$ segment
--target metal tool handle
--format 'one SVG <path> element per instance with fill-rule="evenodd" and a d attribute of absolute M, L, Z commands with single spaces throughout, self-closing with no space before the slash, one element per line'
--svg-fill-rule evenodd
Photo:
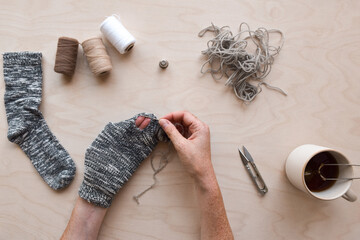
<path fill-rule="evenodd" d="M 339 163 L 336 163 L 332 164 L 321 164 L 318 170 L 318 172 L 320 175 L 320 176 L 324 181 L 329 180 L 353 180 L 360 179 L 360 177 L 353 177 L 349 178 L 345 177 L 339 178 L 330 178 L 324 177 L 321 173 L 321 169 L 325 166 L 360 166 L 360 164 L 348 164 L 344 163 L 344 164 Z"/>
<path fill-rule="evenodd" d="M 360 164 L 350 164 L 342 163 L 344 164 L 340 163 L 330 163 L 332 164 L 328 163 L 330 164 L 324 163 L 326 164 L 321 164 L 321 166 L 319 167 L 326 166 L 360 166 Z"/>
<path fill-rule="evenodd" d="M 256 166 L 253 162 L 250 162 L 250 166 L 254 169 L 251 169 L 249 166 L 250 173 L 252 177 L 253 178 L 258 190 L 261 194 L 264 194 L 268 192 L 268 189 L 265 183 Z"/>
<path fill-rule="evenodd" d="M 346 178 L 327 178 L 323 176 L 320 174 L 321 178 L 326 181 L 327 180 L 353 180 L 360 179 L 360 177 L 356 177 Z"/>

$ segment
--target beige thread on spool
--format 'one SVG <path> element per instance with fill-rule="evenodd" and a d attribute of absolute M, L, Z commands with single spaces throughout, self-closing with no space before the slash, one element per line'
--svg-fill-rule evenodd
<path fill-rule="evenodd" d="M 82 46 L 88 62 L 90 68 L 93 73 L 97 76 L 105 75 L 106 74 L 112 70 L 112 66 L 110 58 L 106 51 L 106 49 L 101 38 L 97 37 L 96 37 L 84 41 L 83 43 L 82 41 Z"/>

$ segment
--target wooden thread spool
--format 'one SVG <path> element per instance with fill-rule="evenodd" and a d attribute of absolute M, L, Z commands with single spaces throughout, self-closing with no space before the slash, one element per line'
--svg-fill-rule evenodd
<path fill-rule="evenodd" d="M 82 42 L 82 46 L 88 62 L 90 68 L 94 75 L 99 76 L 104 75 L 108 73 L 112 70 L 112 66 L 110 58 L 106 51 L 106 49 L 101 38 L 97 37 L 96 38 L 92 38 Z"/>
<path fill-rule="evenodd" d="M 72 38 L 64 37 L 59 37 L 58 42 L 56 56 L 54 70 L 55 72 L 63 74 L 68 76 L 72 76 L 74 73 L 76 65 L 78 49 L 78 44 L 79 44 L 78 40 Z"/>

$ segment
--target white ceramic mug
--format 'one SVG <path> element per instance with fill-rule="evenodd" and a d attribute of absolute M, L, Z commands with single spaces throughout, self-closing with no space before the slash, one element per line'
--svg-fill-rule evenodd
<path fill-rule="evenodd" d="M 318 199 L 325 200 L 332 200 L 337 198 L 342 197 L 351 202 L 356 201 L 357 198 L 353 191 L 350 190 L 352 180 L 336 180 L 335 184 L 329 188 L 325 190 L 317 192 L 310 191 L 305 182 L 305 169 L 308 162 L 316 155 L 322 152 L 327 152 L 331 154 L 339 164 L 349 164 L 349 161 L 344 155 L 337 151 L 329 148 L 310 144 L 305 144 L 307 145 L 302 145 L 294 149 L 289 155 L 287 159 L 285 168 L 286 170 L 286 174 L 289 180 L 295 187 L 312 196 Z M 353 177 L 353 168 L 350 166 L 348 167 L 339 168 L 339 174 L 338 178 L 349 178 Z"/>

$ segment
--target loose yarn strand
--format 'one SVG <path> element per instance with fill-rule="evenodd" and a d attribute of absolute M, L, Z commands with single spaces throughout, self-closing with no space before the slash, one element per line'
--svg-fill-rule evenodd
<path fill-rule="evenodd" d="M 156 177 L 156 175 L 160 173 L 167 165 L 169 163 L 172 146 L 171 142 L 169 142 L 168 147 L 168 151 L 164 153 L 155 154 L 151 155 L 151 159 L 150 160 L 151 166 L 154 172 L 152 177 L 153 179 L 153 183 L 148 187 L 138 194 L 134 196 L 133 197 L 134 201 L 139 205 L 140 203 L 139 199 L 147 192 L 151 189 L 154 188 L 158 181 Z M 155 157 L 157 156 L 160 155 L 159 165 L 156 167 L 154 161 L 155 163 Z"/>
<path fill-rule="evenodd" d="M 153 183 L 148 187 L 138 194 L 134 196 L 133 197 L 134 201 L 139 205 L 140 203 L 139 199 L 147 192 L 156 186 L 156 185 L 158 181 L 156 177 L 156 175 L 160 173 L 167 165 L 170 161 L 170 157 L 171 153 L 174 148 L 170 140 L 168 143 L 168 150 L 165 152 L 154 154 L 152 154 L 150 160 L 151 166 L 154 172 L 152 177 L 153 179 Z M 185 131 L 185 129 L 183 125 L 179 123 L 175 123 L 174 125 L 180 133 L 182 135 L 184 135 Z M 160 155 L 159 165 L 156 167 L 154 161 L 155 163 L 155 157 Z M 158 119 L 145 116 L 146 117 L 151 119 L 155 121 L 158 121 Z"/>
<path fill-rule="evenodd" d="M 286 96 L 287 94 L 281 89 L 264 82 L 264 80 L 271 70 L 271 67 L 274 62 L 274 57 L 278 55 L 284 44 L 284 38 L 283 34 L 280 30 L 274 29 L 267 30 L 266 28 L 261 27 L 254 31 L 252 31 L 246 22 L 241 23 L 237 34 L 233 35 L 228 26 L 220 27 L 215 26 L 213 23 L 208 27 L 200 31 L 198 35 L 200 37 L 204 36 L 206 32 L 213 32 L 215 37 L 207 42 L 207 49 L 201 52 L 209 58 L 201 65 L 200 73 L 210 73 L 215 81 L 219 81 L 224 75 L 228 78 L 225 85 L 233 87 L 236 97 L 242 100 L 246 103 L 250 103 L 262 90 L 261 85 L 265 85 L 268 88 L 279 92 Z M 278 47 L 269 45 L 269 34 L 280 34 L 280 42 Z M 249 40 L 254 44 L 256 48 L 254 52 L 249 52 L 246 50 Z M 251 80 L 259 81 L 256 87 L 250 83 Z M 246 37 L 242 37 L 245 33 Z M 219 65 L 216 68 L 215 64 Z"/>

